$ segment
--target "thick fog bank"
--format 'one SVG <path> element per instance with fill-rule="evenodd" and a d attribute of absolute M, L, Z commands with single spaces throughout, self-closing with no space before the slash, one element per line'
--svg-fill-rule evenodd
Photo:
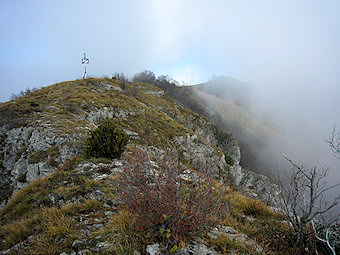
<path fill-rule="evenodd" d="M 339 117 L 340 101 L 338 97 L 340 93 L 336 90 L 330 92 L 329 87 L 318 87 L 314 85 L 299 87 L 298 85 L 274 86 L 245 83 L 229 77 L 216 77 L 207 83 L 196 86 L 196 96 L 204 101 L 209 111 L 217 111 L 225 121 L 224 127 L 232 132 L 238 139 L 244 156 L 242 163 L 245 167 L 267 175 L 274 176 L 292 167 L 282 155 L 282 153 L 299 165 L 303 165 L 307 168 L 315 166 L 320 167 L 326 167 L 330 169 L 327 181 L 327 186 L 340 182 L 340 160 L 335 157 L 326 142 L 332 130 L 335 123 L 340 130 L 340 121 Z M 330 192 L 330 198 L 340 194 L 340 186 Z"/>

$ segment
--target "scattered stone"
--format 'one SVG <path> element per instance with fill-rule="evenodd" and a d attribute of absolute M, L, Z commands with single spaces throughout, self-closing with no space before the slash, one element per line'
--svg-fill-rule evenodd
<path fill-rule="evenodd" d="M 149 91 L 144 91 L 147 93 L 153 96 L 160 97 L 161 97 L 166 93 L 162 90 L 156 91 L 147 90 Z"/>
<path fill-rule="evenodd" d="M 160 245 L 157 242 L 156 244 L 152 244 L 147 246 L 146 251 L 149 255 L 161 255 Z"/>
<path fill-rule="evenodd" d="M 13 252 L 19 252 L 23 250 L 27 247 L 28 242 L 26 241 L 22 241 L 24 242 L 21 242 L 11 247 L 10 251 Z"/>
<path fill-rule="evenodd" d="M 93 226 L 92 227 L 96 229 L 99 229 L 103 227 L 103 224 L 93 224 Z"/>
<path fill-rule="evenodd" d="M 255 220 L 255 218 L 244 215 L 241 215 L 242 219 L 243 219 L 250 222 L 254 222 Z"/>
<path fill-rule="evenodd" d="M 107 174 L 104 174 L 100 175 L 94 178 L 95 181 L 103 180 L 108 178 L 110 176 Z"/>
<path fill-rule="evenodd" d="M 139 137 L 139 134 L 136 132 L 131 131 L 126 129 L 124 129 L 124 131 L 127 135 L 131 136 L 136 139 L 137 138 Z"/>
<path fill-rule="evenodd" d="M 80 251 L 76 254 L 79 255 L 91 255 L 92 253 L 89 249 L 85 249 Z"/>
<path fill-rule="evenodd" d="M 114 214 L 112 211 L 107 211 L 105 212 L 104 213 L 105 216 L 110 216 Z"/>
<path fill-rule="evenodd" d="M 198 177 L 194 172 L 193 174 L 190 170 L 186 169 L 188 170 L 184 170 L 182 174 L 180 176 L 181 179 L 188 182 L 192 182 L 198 179 Z"/>
<path fill-rule="evenodd" d="M 73 240 L 72 247 L 72 248 L 77 249 L 82 248 L 80 247 L 84 245 L 86 241 L 84 240 L 75 240 L 74 242 Z"/>
<path fill-rule="evenodd" d="M 105 242 L 101 242 L 96 245 L 96 247 L 100 249 L 102 251 L 104 251 L 110 249 L 112 246 L 112 244 L 106 241 Z"/>
<path fill-rule="evenodd" d="M 261 254 L 263 253 L 263 248 L 253 240 L 248 237 L 247 235 L 238 233 L 236 230 L 231 227 L 227 226 L 223 226 L 219 225 L 208 233 L 208 236 L 213 239 L 218 239 L 221 235 L 225 236 L 231 240 L 236 241 L 242 243 L 247 246 L 252 248 L 253 249 L 257 252 Z"/>
<path fill-rule="evenodd" d="M 212 248 L 208 248 L 206 245 L 202 244 L 196 244 L 192 245 L 188 245 L 188 247 L 186 248 L 181 249 L 176 252 L 175 255 L 219 255 L 219 253 L 213 249 Z"/>

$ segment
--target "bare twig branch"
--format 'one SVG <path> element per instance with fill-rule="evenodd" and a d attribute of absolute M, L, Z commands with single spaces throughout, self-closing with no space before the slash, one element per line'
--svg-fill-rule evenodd
<path fill-rule="evenodd" d="M 331 210 L 339 204 L 340 197 L 336 197 L 331 203 L 326 203 L 324 196 L 326 192 L 339 186 L 340 183 L 327 187 L 325 179 L 328 175 L 329 170 L 326 168 L 321 168 L 313 167 L 308 169 L 303 166 L 298 165 L 285 155 L 282 156 L 293 166 L 289 174 L 285 171 L 286 178 L 284 183 L 280 178 L 278 181 L 282 191 L 282 201 L 281 205 L 285 212 L 286 220 L 291 224 L 292 234 L 296 236 L 296 246 L 303 246 L 307 248 L 309 246 L 311 233 L 308 226 L 314 218 L 318 218 L 320 223 L 319 229 L 314 231 L 317 232 L 324 228 L 328 228 L 337 221 L 331 217 Z"/>
<path fill-rule="evenodd" d="M 328 247 L 329 247 L 332 252 L 333 255 L 337 255 L 336 254 L 334 247 L 332 246 L 331 245 L 329 241 L 329 228 L 327 228 L 326 233 L 326 239 L 323 239 L 319 237 L 316 231 L 315 225 L 313 220 L 311 221 L 312 225 L 315 235 L 316 238 L 320 241 L 326 243 Z"/>
<path fill-rule="evenodd" d="M 326 140 L 327 144 L 328 144 L 332 151 L 335 155 L 335 157 L 339 158 L 340 160 L 340 132 L 338 131 L 336 131 L 336 126 L 335 124 L 328 140 Z"/>

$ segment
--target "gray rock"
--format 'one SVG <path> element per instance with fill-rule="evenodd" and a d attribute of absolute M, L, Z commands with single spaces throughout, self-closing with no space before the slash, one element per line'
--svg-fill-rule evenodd
<path fill-rule="evenodd" d="M 112 211 L 107 211 L 105 212 L 104 213 L 105 216 L 110 216 L 114 214 Z"/>
<path fill-rule="evenodd" d="M 58 168 L 47 163 L 48 157 L 42 158 L 42 161 L 36 164 L 29 164 L 27 158 L 30 155 L 40 151 L 45 151 L 52 146 L 59 146 L 59 155 L 54 160 L 58 163 L 64 162 L 75 154 L 79 153 L 79 149 L 74 141 L 80 135 L 76 134 L 73 134 L 66 138 L 59 135 L 58 137 L 53 127 L 41 118 L 30 124 L 32 126 L 8 129 L 1 125 L 1 130 L 2 134 L 1 139 L 3 140 L 0 149 L 3 153 L 3 157 L 2 164 L 5 169 L 0 173 L 0 187 L 7 185 L 6 189 L 8 192 L 0 196 L 9 198 L 11 195 L 12 190 L 16 191 L 21 188 L 25 187 L 30 182 L 36 179 L 49 175 L 55 171 Z M 17 178 L 26 173 L 26 183 L 18 182 Z"/>
<path fill-rule="evenodd" d="M 8 250 L 2 251 L 0 251 L 0 255 L 5 255 L 9 254 L 11 250 L 9 248 Z"/>
<path fill-rule="evenodd" d="M 253 196 L 253 197 L 262 199 L 266 203 L 271 206 L 275 206 L 278 207 L 278 202 L 280 198 L 280 191 L 279 186 L 269 181 L 268 177 L 253 172 L 249 170 L 245 169 L 238 165 L 231 166 L 229 172 L 232 176 L 236 185 L 242 190 L 249 195 Z"/>
<path fill-rule="evenodd" d="M 156 244 L 152 244 L 147 246 L 146 251 L 149 255 L 160 255 L 162 254 L 160 248 L 160 246 L 157 242 Z"/>
<path fill-rule="evenodd" d="M 161 97 L 166 93 L 162 90 L 157 91 L 153 91 L 147 90 L 149 91 L 144 91 L 147 93 L 154 96 L 159 97 Z"/>
<path fill-rule="evenodd" d="M 12 247 L 11 246 L 11 251 L 19 252 L 27 247 L 27 243 L 28 242 L 25 241 L 21 242 L 17 244 Z"/>
<path fill-rule="evenodd" d="M 112 244 L 108 242 L 104 241 L 106 242 L 101 242 L 96 245 L 97 249 L 98 248 L 102 251 L 110 249 L 112 246 Z"/>
<path fill-rule="evenodd" d="M 96 229 L 99 229 L 103 227 L 103 224 L 93 224 L 93 226 L 92 227 Z"/>
<path fill-rule="evenodd" d="M 94 178 L 95 181 L 103 180 L 108 178 L 110 176 L 107 174 L 104 174 L 100 175 Z"/>
<path fill-rule="evenodd" d="M 122 92 L 122 89 L 120 87 L 116 86 L 113 85 L 105 82 L 100 81 L 102 82 L 96 82 L 96 85 L 99 87 L 104 88 L 108 90 L 119 91 L 117 92 Z"/>
<path fill-rule="evenodd" d="M 193 245 L 189 245 L 187 246 L 189 247 L 178 250 L 175 254 L 178 255 L 189 255 L 193 254 L 198 255 L 219 255 L 220 253 L 211 248 L 208 248 L 206 245 L 202 244 L 195 244 Z"/>
<path fill-rule="evenodd" d="M 78 249 L 83 246 L 86 242 L 86 240 L 74 240 L 72 244 L 72 248 L 74 249 Z"/>
<path fill-rule="evenodd" d="M 199 178 L 196 174 L 191 172 L 191 171 L 187 169 L 188 170 L 184 170 L 182 174 L 180 176 L 181 179 L 185 181 L 194 181 L 199 179 Z"/>
<path fill-rule="evenodd" d="M 11 174 L 15 177 L 13 178 L 17 178 L 22 174 L 23 174 L 27 172 L 27 167 L 28 163 L 26 159 L 25 158 L 21 158 L 14 164 L 13 171 L 12 169 Z"/>
<path fill-rule="evenodd" d="M 94 111 L 90 111 L 85 118 L 91 124 L 96 126 L 99 122 L 109 118 L 113 118 L 115 115 L 114 109 L 110 109 L 105 107 L 102 109 L 97 109 Z"/>
<path fill-rule="evenodd" d="M 90 255 L 93 253 L 88 249 L 83 249 L 85 250 L 78 251 L 77 255 Z"/>
<path fill-rule="evenodd" d="M 124 132 L 131 137 L 135 138 L 135 139 L 139 137 L 139 134 L 136 132 L 131 131 L 126 129 L 124 129 Z"/>
<path fill-rule="evenodd" d="M 220 172 L 220 169 L 226 169 L 227 165 L 224 159 L 224 154 L 220 151 L 215 148 L 209 143 L 200 138 L 196 135 L 187 134 L 187 136 L 179 136 L 174 139 L 179 145 L 178 149 L 182 151 L 182 157 L 186 160 L 193 166 L 198 170 L 204 172 L 208 169 L 209 173 L 214 176 L 218 176 Z"/>
<path fill-rule="evenodd" d="M 31 138 L 30 136 L 29 143 L 30 141 L 29 149 L 35 151 L 44 151 L 46 150 L 53 145 L 53 141 L 55 137 L 55 136 L 51 130 L 41 130 L 41 128 L 36 128 L 32 133 Z"/>
<path fill-rule="evenodd" d="M 254 222 L 255 220 L 256 219 L 245 215 L 241 215 L 241 217 L 247 221 Z"/>
<path fill-rule="evenodd" d="M 221 226 L 219 225 L 208 233 L 208 236 L 213 239 L 216 239 L 223 235 L 224 236 L 225 236 L 231 240 L 239 242 L 251 248 L 257 252 L 261 254 L 263 253 L 263 248 L 253 240 L 248 237 L 247 235 L 240 233 L 239 233 L 234 229 L 232 227 L 226 226 Z"/>

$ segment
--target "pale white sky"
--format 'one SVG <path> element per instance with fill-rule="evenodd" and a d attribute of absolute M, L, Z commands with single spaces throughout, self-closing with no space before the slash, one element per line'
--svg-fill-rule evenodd
<path fill-rule="evenodd" d="M 266 0 L 262 1 L 244 0 L 213 1 L 194 0 L 159 0 L 101 1 L 81 0 L 71 1 L 61 0 L 55 1 L 31 0 L 1 0 L 0 8 L 0 101 L 6 101 L 12 93 L 30 87 L 38 87 L 65 80 L 71 80 L 81 77 L 83 70 L 80 59 L 85 50 L 90 58 L 89 75 L 97 76 L 119 72 L 124 72 L 131 76 L 135 73 L 147 69 L 153 70 L 157 75 L 169 74 L 190 84 L 208 80 L 214 75 L 226 75 L 266 86 L 312 88 L 317 92 L 322 87 L 338 92 L 340 77 L 340 1 L 331 1 L 303 0 L 299 1 L 285 0 Z"/>

